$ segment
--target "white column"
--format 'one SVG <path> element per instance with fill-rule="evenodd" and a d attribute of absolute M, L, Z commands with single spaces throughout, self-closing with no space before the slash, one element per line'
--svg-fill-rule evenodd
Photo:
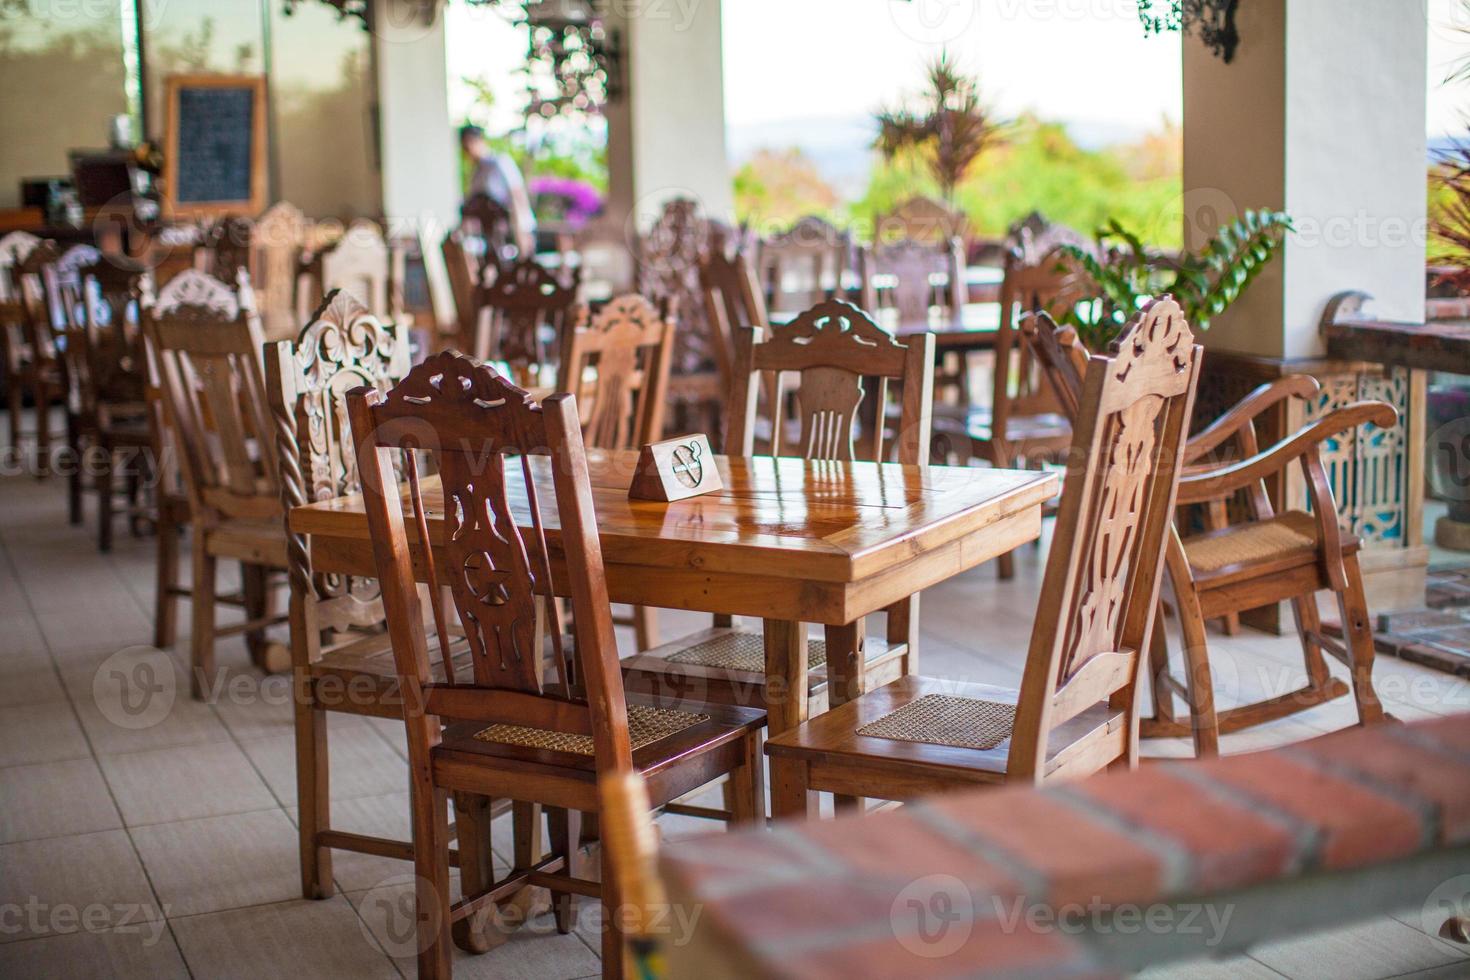
<path fill-rule="evenodd" d="M 707 216 L 729 219 L 734 211 L 725 139 L 721 15 L 721 0 L 623 0 L 608 4 L 609 25 L 619 31 L 622 49 L 623 94 L 608 110 L 610 187 L 609 218 L 623 223 L 631 216 L 640 228 L 646 228 L 666 200 L 681 196 L 697 198 Z"/>
<path fill-rule="evenodd" d="M 439 248 L 444 235 L 458 222 L 459 177 L 457 163 L 457 138 L 449 120 L 444 23 L 440 2 L 420 0 L 373 0 L 373 26 L 384 215 L 392 232 L 418 231 L 423 242 L 425 265 L 437 310 L 451 310 L 452 302 Z"/>
<path fill-rule="evenodd" d="M 1374 296 L 1373 313 L 1389 319 L 1420 321 L 1424 310 L 1427 27 L 1423 4 L 1356 0 L 1258 0 L 1240 5 L 1237 17 L 1241 40 L 1233 63 L 1226 65 L 1194 38 L 1184 39 L 1184 198 L 1186 246 L 1199 247 L 1221 223 L 1247 208 L 1285 209 L 1298 224 L 1281 257 L 1263 272 L 1240 302 L 1216 321 L 1204 339 L 1209 345 L 1271 357 L 1315 356 L 1323 352 L 1316 325 L 1326 301 L 1338 291 L 1361 288 Z"/>

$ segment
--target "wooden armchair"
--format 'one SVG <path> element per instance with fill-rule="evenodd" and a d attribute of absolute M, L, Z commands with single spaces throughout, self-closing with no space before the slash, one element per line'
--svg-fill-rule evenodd
<path fill-rule="evenodd" d="M 1322 443 L 1365 424 L 1392 426 L 1396 420 L 1394 408 L 1382 402 L 1358 402 L 1328 414 L 1277 445 L 1260 451 L 1253 420 L 1282 401 L 1315 395 L 1319 383 L 1307 376 L 1290 376 L 1260 387 L 1185 444 L 1185 471 L 1178 494 L 1179 506 L 1198 505 L 1205 509 L 1207 531 L 1187 536 L 1172 532 L 1167 546 L 1167 576 L 1181 626 L 1185 676 L 1182 681 L 1171 672 L 1163 622 L 1159 620 L 1152 638 L 1149 666 L 1154 690 L 1155 714 L 1142 722 L 1145 737 L 1192 736 L 1198 756 L 1213 756 L 1219 753 L 1219 736 L 1302 711 L 1349 693 L 1347 685 L 1330 674 L 1322 652 L 1330 653 L 1349 668 L 1360 724 L 1374 723 L 1385 717 L 1372 683 L 1373 640 L 1357 555 L 1362 546 L 1357 538 L 1340 530 L 1335 501 L 1319 454 Z M 1308 680 L 1296 690 L 1221 711 L 1215 709 L 1205 622 L 1284 600 L 1292 604 Z M 1068 413 L 1077 402 L 1077 366 L 1086 353 L 1072 329 L 1058 328 L 1045 314 L 1026 319 L 1022 330 Z M 1294 463 L 1301 467 L 1312 509 L 1275 512 L 1264 481 L 1282 477 Z M 1341 610 L 1346 645 L 1323 635 L 1315 593 L 1331 590 Z M 1226 512 L 1227 501 L 1243 495 L 1244 520 L 1232 522 Z M 1233 442 L 1236 457 L 1223 463 L 1212 461 L 1219 449 Z M 1181 721 L 1173 713 L 1176 694 L 1186 703 L 1191 718 Z"/>
<path fill-rule="evenodd" d="M 125 488 L 131 522 L 136 530 L 142 512 L 138 496 L 141 481 L 159 463 L 153 454 L 153 436 L 148 425 L 142 333 L 138 320 L 138 304 L 148 272 L 119 257 L 104 258 L 92 246 L 78 245 L 65 252 L 60 260 L 46 270 L 47 292 L 65 329 L 64 361 L 68 385 L 68 428 L 74 459 L 69 474 L 69 512 L 73 524 L 82 521 L 83 472 L 92 471 L 98 504 L 98 548 L 109 552 L 112 544 L 117 463 L 124 459 Z"/>
<path fill-rule="evenodd" d="M 854 274 L 854 250 L 850 233 L 838 229 L 823 218 L 808 215 L 785 231 L 760 241 L 758 250 L 759 276 L 765 304 L 774 310 L 791 311 L 805 309 L 829 298 L 844 298 L 844 278 Z"/>
<path fill-rule="evenodd" d="M 1137 676 L 1155 611 L 1165 544 L 1182 466 L 1183 443 L 1199 374 L 1200 353 L 1178 306 L 1168 299 L 1153 302 L 1126 331 L 1122 355 L 1092 358 L 1087 369 L 1053 546 L 1047 565 L 1020 691 L 908 675 L 769 739 L 766 752 L 770 756 L 773 816 L 812 814 L 812 790 L 892 800 L 998 782 L 1073 779 L 1107 768 L 1133 768 L 1137 763 Z"/>
<path fill-rule="evenodd" d="M 600 885 L 581 874 L 579 814 L 600 814 L 598 780 L 635 771 L 644 774 L 655 807 L 727 773 L 734 780 L 740 818 L 758 820 L 763 790 L 757 734 L 765 716 L 759 711 L 710 705 L 695 712 L 667 710 L 623 692 L 575 397 L 558 393 L 539 403 L 491 369 L 456 352 L 432 355 L 386 395 L 367 387 L 349 392 L 348 402 L 373 545 L 404 701 L 410 763 L 420 978 L 449 976 L 451 938 L 467 949 L 480 950 L 495 906 L 532 885 L 552 889 L 559 929 L 570 930 L 571 896 L 599 897 L 607 909 L 602 945 L 605 976 L 622 976 L 619 878 L 605 851 Z M 510 875 L 493 881 L 486 798 L 507 798 L 550 807 L 552 855 L 520 855 Z M 445 670 L 445 682 L 434 682 L 414 571 L 421 566 L 435 594 L 443 572 L 472 654 L 473 671 Z M 552 629 L 552 675 L 545 672 L 535 610 L 552 591 L 553 578 L 570 596 L 575 624 L 571 650 Z M 416 457 L 423 446 L 432 446 L 444 499 L 431 530 Z M 447 802 L 455 800 L 463 900 L 449 901 Z M 556 498 L 557 552 L 548 548 L 541 494 Z M 433 606 L 441 663 L 450 646 L 447 608 Z M 401 451 L 408 477 L 411 517 L 405 515 L 393 462 Z"/>
<path fill-rule="evenodd" d="M 268 643 L 264 629 L 284 619 L 274 614 L 269 572 L 288 568 L 273 424 L 265 397 L 261 361 L 261 328 L 249 305 L 248 276 L 241 275 L 239 292 L 205 273 L 190 269 L 172 278 L 145 307 L 144 328 L 157 360 L 168 427 L 179 455 L 189 501 L 193 560 L 192 595 L 191 680 L 194 698 L 204 700 L 215 680 L 215 638 L 244 633 L 254 661 L 265 670 L 280 671 L 290 666 L 286 648 Z M 248 618 L 242 623 L 216 629 L 216 566 L 220 558 L 240 561 Z"/>
<path fill-rule="evenodd" d="M 477 308 L 489 312 L 478 315 L 471 353 L 478 360 L 498 360 L 508 365 L 516 382 L 527 387 L 537 387 L 539 367 L 549 362 L 548 354 L 557 353 L 564 334 L 580 317 L 578 298 L 579 280 L 575 271 L 570 281 L 565 281 L 532 258 L 521 258 L 499 268 L 493 279 L 480 285 L 477 292 Z"/>
<path fill-rule="evenodd" d="M 882 426 L 867 432 L 863 451 L 858 450 L 856 417 L 872 383 L 874 400 L 881 406 L 887 401 L 890 381 L 902 385 L 902 420 L 897 431 L 897 460 L 908 465 L 927 464 L 933 368 L 933 335 L 923 334 L 898 342 L 853 305 L 835 299 L 817 305 L 783 327 L 764 329 L 748 326 L 737 331 L 735 384 L 728 402 L 727 452 L 752 456 L 759 378 L 774 374 L 775 404 L 780 405 L 781 373 L 799 373 L 801 386 L 797 396 L 800 436 L 795 446 L 784 445 L 782 427 L 773 427 L 772 456 L 794 455 L 813 460 L 885 460 Z M 629 688 L 673 694 L 697 689 L 704 700 L 724 704 L 766 703 L 764 655 L 761 635 L 732 627 L 728 618 L 705 630 L 624 661 Z M 843 627 L 826 627 L 824 640 L 809 640 L 810 697 L 836 705 L 860 694 L 868 683 L 878 683 L 917 670 L 918 595 L 887 610 L 887 642 L 869 642 L 862 619 Z"/>

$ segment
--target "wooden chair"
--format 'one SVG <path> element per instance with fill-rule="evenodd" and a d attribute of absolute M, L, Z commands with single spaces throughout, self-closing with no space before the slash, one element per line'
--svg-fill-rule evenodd
<path fill-rule="evenodd" d="M 845 279 L 855 274 L 851 233 L 839 229 L 821 217 L 808 216 L 798 220 L 790 229 L 759 241 L 758 258 L 759 280 L 762 285 L 764 301 L 769 308 L 783 311 L 806 309 L 828 298 L 845 298 Z"/>
<path fill-rule="evenodd" d="M 480 310 L 477 300 L 477 290 L 481 280 L 482 266 L 479 258 L 468 249 L 463 229 L 454 229 L 442 240 L 441 249 L 455 312 L 456 338 L 447 338 L 449 346 L 471 345 L 477 337 Z"/>
<path fill-rule="evenodd" d="M 1152 302 L 1125 332 L 1118 357 L 1094 357 L 1089 361 L 1052 551 L 1048 561 L 1020 690 L 907 676 L 768 740 L 774 816 L 810 815 L 812 790 L 892 799 L 1002 782 L 1077 778 L 1107 768 L 1136 767 L 1139 702 L 1136 681 L 1157 603 L 1160 575 L 1201 357 L 1177 304 L 1167 298 Z"/>
<path fill-rule="evenodd" d="M 661 317 L 651 302 L 635 293 L 614 298 L 584 325 L 578 325 L 567 334 L 556 391 L 576 395 L 585 446 L 593 449 L 632 450 L 661 439 L 675 326 L 672 320 Z M 639 651 L 657 647 L 657 611 L 651 607 L 635 607 L 632 618 L 625 623 L 634 627 Z"/>
<path fill-rule="evenodd" d="M 67 389 L 65 373 L 56 339 L 63 326 L 54 316 L 53 305 L 48 298 L 45 270 L 60 259 L 62 254 L 55 242 L 47 240 L 37 243 L 14 268 L 14 282 L 19 315 L 12 339 L 7 341 L 10 380 L 15 384 L 11 394 L 12 436 L 18 446 L 21 392 L 30 394 L 35 414 L 36 450 L 36 477 L 44 477 L 50 472 L 53 438 L 49 410 L 55 405 L 66 406 Z"/>
<path fill-rule="evenodd" d="M 429 357 L 386 395 L 363 387 L 347 395 L 383 599 L 403 691 L 411 773 L 420 977 L 449 976 L 451 935 L 463 947 L 480 950 L 492 907 L 530 885 L 553 890 L 559 928 L 568 931 L 571 895 L 599 896 L 609 911 L 622 908 L 616 876 L 605 868 L 600 885 L 581 876 L 579 813 L 599 814 L 598 779 L 637 770 L 646 777 L 655 807 L 727 773 L 737 785 L 738 818 L 755 821 L 761 812 L 762 768 L 756 735 L 765 717 L 759 710 L 707 706 L 696 713 L 661 709 L 623 692 L 575 397 L 558 393 L 539 403 L 488 367 L 453 351 Z M 522 853 L 507 878 L 493 881 L 486 797 L 546 805 L 551 810 L 552 856 Z M 474 660 L 469 677 L 447 669 L 445 683 L 434 682 L 414 571 L 417 557 L 435 594 L 443 571 Z M 556 504 L 557 558 L 574 613 L 573 646 L 569 652 L 552 624 L 554 679 L 545 676 L 536 610 L 551 592 L 552 566 L 536 479 L 549 480 Z M 431 547 L 415 450 L 431 445 L 446 500 L 444 535 Z M 447 801 L 455 799 L 463 901 L 449 904 Z M 622 941 L 617 914 L 609 912 L 603 936 L 604 975 L 620 977 Z M 404 452 L 416 544 L 411 549 L 394 466 L 394 451 Z M 443 603 L 432 604 L 442 659 L 450 644 Z M 524 484 L 512 491 L 507 456 L 517 457 Z"/>
<path fill-rule="evenodd" d="M 735 336 L 740 329 L 770 324 L 768 308 L 746 248 L 731 249 L 713 249 L 700 260 L 698 278 L 706 318 L 713 340 L 712 346 L 722 391 L 733 391 Z"/>
<path fill-rule="evenodd" d="M 536 371 L 550 360 L 547 354 L 557 352 L 565 331 L 580 318 L 577 274 L 573 271 L 571 280 L 564 280 L 532 258 L 521 258 L 499 268 L 493 278 L 479 286 L 477 307 L 488 312 L 478 315 L 471 353 L 478 360 L 500 360 L 508 365 L 516 382 L 532 388 L 537 384 Z"/>
<path fill-rule="evenodd" d="M 1141 727 L 1145 737 L 1192 737 L 1198 756 L 1217 756 L 1220 736 L 1302 711 L 1349 693 L 1348 685 L 1331 676 L 1322 653 L 1328 652 L 1348 666 L 1360 724 L 1374 723 L 1385 717 L 1372 683 L 1373 638 L 1358 559 L 1359 539 L 1341 531 L 1332 489 L 1319 454 L 1323 443 L 1367 423 L 1387 428 L 1397 421 L 1393 407 L 1381 402 L 1359 402 L 1331 412 L 1279 444 L 1260 451 L 1253 419 L 1287 399 L 1312 397 L 1318 390 L 1317 380 L 1298 374 L 1261 386 L 1186 443 L 1178 504 L 1206 507 L 1207 531 L 1183 537 L 1174 529 L 1167 540 L 1167 577 L 1181 628 L 1185 675 L 1182 681 L 1171 672 L 1163 621 L 1158 622 L 1151 643 L 1149 665 L 1156 709 Z M 1205 622 L 1285 600 L 1292 604 L 1308 680 L 1295 691 L 1216 711 Z M 1044 314 L 1023 320 L 1024 335 L 1057 391 L 1064 411 L 1076 404 L 1077 366 L 1085 351 L 1071 328 L 1059 328 Z M 1284 477 L 1294 462 L 1302 469 L 1312 510 L 1274 511 L 1265 481 Z M 1325 590 L 1334 593 L 1341 613 L 1346 645 L 1323 634 L 1315 594 Z M 1242 495 L 1243 521 L 1226 518 L 1226 502 Z M 1174 696 L 1183 698 L 1191 718 L 1181 721 L 1174 714 Z M 1222 446 L 1234 443 L 1235 457 L 1222 463 L 1213 459 Z"/>
<path fill-rule="evenodd" d="M 10 443 L 13 451 L 19 453 L 22 435 L 22 414 L 26 368 L 29 357 L 25 339 L 26 306 L 22 299 L 20 268 L 33 250 L 41 244 L 41 239 L 27 232 L 15 231 L 0 237 L 0 372 L 0 384 L 4 385 L 7 402 Z"/>
<path fill-rule="evenodd" d="M 1071 420 L 1060 409 L 1055 392 L 1019 335 L 1017 324 L 1022 313 L 1041 310 L 1061 314 L 1082 298 L 1077 279 L 1055 254 L 1037 264 L 1027 265 L 1016 254 L 1008 258 L 1000 294 L 1000 321 L 995 340 L 992 396 L 989 409 L 972 409 L 966 413 L 964 434 L 969 440 L 972 454 L 995 466 L 1032 468 L 1065 452 L 1071 443 Z M 1007 553 L 997 560 L 998 575 L 1003 581 L 1014 577 L 1014 553 Z"/>
<path fill-rule="evenodd" d="M 383 603 L 375 580 L 313 574 L 308 538 L 285 530 L 291 584 L 290 617 L 295 699 L 296 762 L 302 887 L 305 898 L 327 898 L 333 894 L 331 855 L 334 848 L 411 859 L 412 844 L 333 830 L 330 819 L 327 711 L 379 717 L 403 717 L 396 668 L 384 621 Z M 408 374 L 410 351 L 397 326 L 381 324 L 351 293 L 334 289 L 295 339 L 266 345 L 265 375 L 280 471 L 281 503 L 283 510 L 360 491 L 356 455 L 347 419 L 346 391 L 364 384 L 385 390 Z"/>
<path fill-rule="evenodd" d="M 919 325 L 928 323 L 932 310 L 937 306 L 943 315 L 958 316 L 964 307 L 964 260 L 962 242 L 956 237 L 944 242 L 936 243 L 905 239 L 887 243 L 879 242 L 859 251 L 860 290 L 863 308 L 875 312 L 891 310 L 900 325 Z"/>
<path fill-rule="evenodd" d="M 900 343 L 850 303 L 831 299 L 801 314 L 787 326 L 771 328 L 768 341 L 761 327 L 743 327 L 736 332 L 736 375 L 727 410 L 730 426 L 725 442 L 731 454 L 752 455 L 759 376 L 799 373 L 801 386 L 797 396 L 800 434 L 794 446 L 784 446 L 782 426 L 775 426 L 772 455 L 795 455 L 814 460 L 885 460 L 881 426 L 865 433 L 866 446 L 859 451 L 855 420 L 871 382 L 876 403 L 886 404 L 890 381 L 902 387 L 902 419 L 898 431 L 898 461 L 912 466 L 927 463 L 933 364 L 933 335 L 924 334 Z M 725 704 L 764 703 L 766 674 L 761 634 L 734 628 L 727 618 L 708 629 L 625 660 L 626 679 L 631 689 L 683 696 L 695 690 L 703 700 Z M 863 621 L 825 629 L 824 640 L 809 640 L 810 696 L 836 706 L 861 693 L 866 682 L 879 683 L 917 670 L 918 595 L 887 610 L 887 642 L 870 642 Z M 781 380 L 776 380 L 774 404 L 781 404 Z"/>
<path fill-rule="evenodd" d="M 294 336 L 301 323 L 297 318 L 296 293 L 301 254 L 305 247 L 309 222 L 300 209 L 285 201 L 280 201 L 265 210 L 254 222 L 250 241 L 249 260 L 250 277 L 264 334 L 269 338 L 286 338 Z"/>
<path fill-rule="evenodd" d="M 69 477 L 69 512 L 74 525 L 82 520 L 83 471 L 92 470 L 98 503 L 98 548 L 104 552 L 111 551 L 118 462 L 122 458 L 129 520 L 136 532 L 142 512 L 138 494 L 143 477 L 151 476 L 157 463 L 148 418 L 142 333 L 137 312 L 148 271 L 116 256 L 105 259 L 91 246 L 77 245 L 46 271 L 48 293 L 65 328 L 64 360 L 68 384 L 68 429 L 74 457 Z"/>
<path fill-rule="evenodd" d="M 394 314 L 390 300 L 390 250 L 381 229 L 375 222 L 359 219 L 351 223 L 335 243 L 304 256 L 297 291 L 297 322 L 307 323 L 312 313 L 323 301 L 326 294 L 335 289 L 344 289 L 361 298 L 375 316 L 387 318 Z"/>
<path fill-rule="evenodd" d="M 216 637 L 244 633 L 254 661 L 263 669 L 277 671 L 289 667 L 289 651 L 266 640 L 265 628 L 285 619 L 274 614 L 269 572 L 288 568 L 273 424 L 265 397 L 261 360 L 261 328 L 248 303 L 248 276 L 241 275 L 239 292 L 205 273 L 190 269 L 167 282 L 145 310 L 144 328 L 156 355 L 169 431 L 175 441 L 188 494 L 193 555 L 192 594 L 191 679 L 193 696 L 201 701 L 214 686 Z M 246 622 L 215 629 L 216 565 L 220 558 L 239 560 L 246 599 Z"/>

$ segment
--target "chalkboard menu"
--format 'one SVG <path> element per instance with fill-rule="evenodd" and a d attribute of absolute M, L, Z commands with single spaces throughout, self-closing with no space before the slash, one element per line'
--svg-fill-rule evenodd
<path fill-rule="evenodd" d="M 258 212 L 265 206 L 265 89 L 263 77 L 255 76 L 199 75 L 167 78 L 167 129 L 165 142 L 164 200 L 173 213 Z"/>

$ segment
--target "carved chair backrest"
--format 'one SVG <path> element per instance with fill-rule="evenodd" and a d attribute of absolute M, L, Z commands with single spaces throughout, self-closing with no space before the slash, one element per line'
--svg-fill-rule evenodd
<path fill-rule="evenodd" d="M 499 268 L 493 279 L 479 287 L 477 304 L 489 312 L 479 318 L 472 352 L 477 360 L 497 359 L 508 363 L 516 380 L 528 383 L 534 368 L 548 361 L 548 353 L 558 350 L 566 329 L 579 318 L 578 305 L 579 280 L 575 271 L 567 281 L 531 258 L 522 258 Z M 548 332 L 556 337 L 549 347 L 545 336 Z"/>
<path fill-rule="evenodd" d="M 677 198 L 666 202 L 658 218 L 646 233 L 639 236 L 637 255 L 637 291 L 670 312 L 678 324 L 674 362 L 675 374 L 688 374 L 718 370 L 719 354 L 717 340 L 712 334 L 701 292 L 699 273 L 701 262 L 714 251 L 734 244 L 730 232 L 702 214 L 696 201 L 686 198 Z"/>
<path fill-rule="evenodd" d="M 1045 774 L 1049 734 L 1085 710 L 1103 702 L 1124 715 L 1123 726 L 1086 736 L 1098 740 L 1095 770 L 1112 763 L 1136 765 L 1138 720 L 1137 684 L 1143 650 L 1155 615 L 1161 571 L 1181 472 L 1185 438 L 1202 358 L 1178 304 L 1166 297 L 1152 301 L 1120 335 L 1115 356 L 1091 356 L 1087 366 L 1051 554 L 1047 564 L 1021 688 L 1007 770 L 1013 777 L 1041 780 Z"/>
<path fill-rule="evenodd" d="M 759 241 L 759 277 L 770 308 L 781 310 L 805 309 L 827 298 L 841 297 L 844 275 L 851 265 L 852 247 L 851 235 L 819 217 L 810 216 L 800 219 L 788 230 Z"/>
<path fill-rule="evenodd" d="M 556 390 L 576 395 L 586 447 L 605 449 L 634 449 L 661 438 L 675 328 L 673 320 L 662 317 L 650 301 L 634 293 L 613 298 L 587 322 L 578 324 L 568 332 Z"/>
<path fill-rule="evenodd" d="M 294 340 L 269 343 L 265 349 L 265 376 L 280 471 L 282 506 L 286 509 L 360 491 L 356 453 L 348 420 L 346 392 L 364 385 L 386 390 L 408 374 L 409 347 L 395 326 L 381 324 L 360 301 L 344 290 L 333 290 Z M 342 629 L 382 622 L 382 612 L 376 581 L 360 581 L 354 577 L 313 575 L 304 537 L 288 534 L 288 569 L 301 595 L 317 600 L 315 614 L 317 629 Z"/>
<path fill-rule="evenodd" d="M 739 248 L 729 252 L 722 249 L 713 250 L 700 263 L 699 280 L 723 391 L 729 391 L 733 380 L 734 364 L 734 338 L 738 330 L 749 327 L 767 325 L 769 321 L 768 309 L 746 249 Z"/>
<path fill-rule="evenodd" d="M 247 273 L 241 273 L 238 290 L 199 270 L 187 270 L 163 285 L 144 313 L 145 330 L 156 357 L 165 409 L 195 513 L 207 520 L 234 518 L 272 520 L 281 518 L 281 502 L 273 424 L 267 407 L 261 357 L 263 341 L 260 324 L 251 307 Z"/>
<path fill-rule="evenodd" d="M 1045 310 L 1024 314 L 1020 319 L 1018 326 L 1030 355 L 1047 380 L 1061 413 L 1074 423 L 1080 412 L 1080 402 L 1084 378 L 1091 353 L 1081 340 L 1075 329 L 1069 326 L 1059 326 Z"/>
<path fill-rule="evenodd" d="M 8 376 L 19 368 L 26 345 L 25 334 L 26 309 L 22 297 L 20 270 L 23 263 L 42 242 L 39 237 L 23 231 L 15 231 L 0 237 L 0 354 L 3 358 L 3 366 Z"/>
<path fill-rule="evenodd" d="M 376 316 L 387 317 L 392 315 L 390 299 L 391 257 L 389 247 L 379 226 L 374 222 L 360 219 L 351 223 L 336 242 L 313 255 L 307 264 L 305 288 L 298 290 L 297 305 L 298 320 L 304 324 L 328 292 L 335 289 L 345 289 L 361 299 Z"/>
<path fill-rule="evenodd" d="M 855 306 L 842 300 L 829 300 L 816 305 L 785 326 L 743 328 L 736 333 L 736 369 L 729 409 L 729 429 L 726 445 L 744 456 L 753 454 L 758 377 L 764 377 L 766 389 L 775 392 L 768 404 L 782 406 L 782 375 L 791 372 L 800 374 L 800 386 L 796 396 L 800 434 L 797 446 L 784 447 L 784 426 L 779 418 L 771 419 L 771 452 L 821 460 L 884 460 L 883 425 L 890 381 L 900 383 L 902 402 L 897 441 L 898 462 L 917 466 L 928 461 L 933 385 L 934 335 L 912 335 L 900 343 Z M 856 448 L 855 428 L 870 378 L 876 386 L 874 423 L 867 450 L 860 457 Z"/>
<path fill-rule="evenodd" d="M 255 222 L 249 248 L 249 271 L 260 317 L 267 337 L 292 337 L 301 326 L 297 320 L 296 292 L 300 259 L 305 243 L 309 223 L 302 211 L 287 201 L 281 201 L 266 209 Z"/>
<path fill-rule="evenodd" d="M 539 402 L 488 366 L 450 350 L 429 357 L 388 393 L 359 387 L 348 396 L 369 525 L 397 667 L 404 690 L 411 757 L 424 757 L 439 737 L 439 715 L 591 735 L 600 771 L 631 769 L 627 715 L 584 449 L 574 396 L 558 393 Z M 439 595 L 442 569 L 471 653 L 473 677 L 459 677 L 444 654 L 450 643 L 440 604 L 434 603 L 439 649 L 448 683 L 434 684 L 405 520 L 415 522 L 415 546 L 432 595 Z M 546 678 L 537 625 L 537 604 L 551 594 L 552 564 L 540 496 L 554 494 L 560 557 L 573 609 L 574 671 L 551 613 L 555 679 Z M 444 534 L 431 546 L 417 456 L 431 446 L 443 493 Z M 410 515 L 405 516 L 394 468 L 398 457 L 409 480 Z"/>
<path fill-rule="evenodd" d="M 868 310 L 894 309 L 901 324 L 921 324 L 927 321 L 931 308 L 937 306 L 945 315 L 958 316 L 963 307 L 965 294 L 963 245 L 957 237 L 938 243 L 909 240 L 874 244 L 861 251 L 859 261 L 863 306 Z"/>
<path fill-rule="evenodd" d="M 1000 319 L 995 341 L 995 365 L 993 377 L 992 412 L 994 432 L 1003 433 L 1010 417 L 1028 416 L 1059 412 L 1060 408 L 1055 392 L 1045 379 L 1029 348 L 1018 335 L 1018 322 L 1023 315 L 1040 311 L 1059 319 L 1086 296 L 1082 279 L 1058 253 L 1049 254 L 1038 264 L 1025 264 L 1016 252 L 1008 257 L 1000 292 Z"/>
<path fill-rule="evenodd" d="M 63 253 L 55 241 L 46 240 L 32 250 L 17 268 L 16 275 L 22 316 L 20 322 L 20 337 L 29 359 L 36 365 L 47 369 L 56 363 L 59 349 L 56 339 L 64 330 L 60 298 L 53 295 L 53 280 L 49 270 L 60 261 Z"/>
<path fill-rule="evenodd" d="M 62 250 L 49 243 L 33 254 L 23 269 L 35 269 L 36 279 L 27 277 L 22 289 L 30 292 L 38 285 L 41 302 L 29 319 L 31 325 L 28 341 L 33 349 L 44 347 L 63 364 L 66 370 L 71 406 L 76 409 L 80 385 L 85 381 L 85 363 L 76 356 L 80 347 L 72 343 L 74 329 L 79 328 L 84 320 L 83 280 L 82 269 L 100 262 L 102 256 L 97 248 L 88 244 L 75 244 Z"/>
<path fill-rule="evenodd" d="M 254 229 L 252 219 L 242 215 L 227 215 L 217 220 L 205 230 L 202 244 L 197 254 L 199 268 L 225 283 L 236 282 L 241 270 L 249 271 L 254 243 Z"/>
<path fill-rule="evenodd" d="M 116 256 L 104 258 L 89 246 L 75 246 L 53 268 L 54 294 L 60 302 L 66 333 L 65 360 L 69 382 L 78 410 L 92 417 L 104 403 L 142 403 L 145 397 L 145 367 L 138 303 L 149 275 L 148 269 Z M 77 267 L 67 268 L 68 260 L 77 249 L 89 249 L 76 255 Z"/>

